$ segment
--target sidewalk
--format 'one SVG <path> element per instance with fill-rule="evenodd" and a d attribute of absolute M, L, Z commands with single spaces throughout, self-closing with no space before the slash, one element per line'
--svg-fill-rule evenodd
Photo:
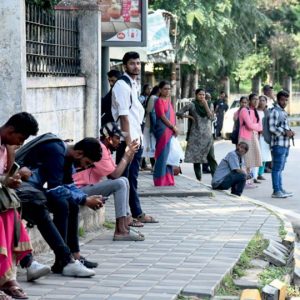
<path fill-rule="evenodd" d="M 92 240 L 81 247 L 82 254 L 99 263 L 95 276 L 90 279 L 75 279 L 52 274 L 33 283 L 25 283 L 25 276 L 20 276 L 20 282 L 31 299 L 87 299 L 132 300 L 137 299 L 150 300 L 167 300 L 176 299 L 180 293 L 204 297 L 210 297 L 214 294 L 223 277 L 232 269 L 250 240 L 257 231 L 273 236 L 278 236 L 279 220 L 267 210 L 238 198 L 230 196 L 221 192 L 212 192 L 198 182 L 183 176 L 176 176 L 176 187 L 154 188 L 152 181 L 152 177 L 149 173 L 142 172 L 139 181 L 142 205 L 145 212 L 154 216 L 161 222 L 157 224 L 147 224 L 142 230 L 146 237 L 145 242 L 112 242 L 112 231 L 105 231 Z M 109 219 L 114 220 L 113 201 L 108 201 L 106 205 L 106 214 Z"/>

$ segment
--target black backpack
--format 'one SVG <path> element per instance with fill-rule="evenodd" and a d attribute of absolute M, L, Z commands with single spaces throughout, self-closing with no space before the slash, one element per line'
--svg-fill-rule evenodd
<path fill-rule="evenodd" d="M 240 111 L 239 109 L 237 120 L 234 121 L 233 129 L 231 134 L 230 135 L 230 139 L 233 144 L 237 145 L 238 144 L 239 134 L 240 126 L 239 117 Z M 250 111 L 248 107 L 247 109 L 250 116 Z"/>
<path fill-rule="evenodd" d="M 112 115 L 111 109 L 112 103 L 112 87 L 107 94 L 107 95 L 102 98 L 101 101 L 101 126 L 102 126 L 110 122 L 114 122 L 115 121 Z M 124 81 L 132 88 L 131 82 L 129 78 L 127 76 L 123 75 L 116 81 L 122 80 Z M 130 93 L 130 99 L 131 103 L 129 109 L 131 109 L 132 105 L 132 96 Z"/>

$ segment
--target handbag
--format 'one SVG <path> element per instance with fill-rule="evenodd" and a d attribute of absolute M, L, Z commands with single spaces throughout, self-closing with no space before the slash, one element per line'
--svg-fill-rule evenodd
<path fill-rule="evenodd" d="M 172 136 L 170 142 L 170 149 L 167 160 L 167 165 L 175 166 L 179 167 L 180 163 L 181 159 L 182 161 L 184 157 L 184 153 L 178 140 L 176 137 Z"/>
<path fill-rule="evenodd" d="M 3 212 L 4 212 L 10 209 L 15 209 L 19 207 L 20 207 L 20 200 L 14 190 L 2 185 L 0 188 L 0 213 Z"/>

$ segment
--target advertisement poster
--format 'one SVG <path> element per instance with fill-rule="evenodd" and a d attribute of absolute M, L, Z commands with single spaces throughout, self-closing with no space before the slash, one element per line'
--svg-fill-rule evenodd
<path fill-rule="evenodd" d="M 145 45 L 145 38 L 146 26 L 147 0 L 102 0 L 100 3 L 101 14 L 102 40 L 104 46 L 120 46 Z"/>

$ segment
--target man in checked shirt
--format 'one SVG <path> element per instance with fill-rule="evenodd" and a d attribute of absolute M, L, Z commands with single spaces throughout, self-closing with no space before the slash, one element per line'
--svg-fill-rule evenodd
<path fill-rule="evenodd" d="M 290 144 L 290 140 L 294 141 L 295 132 L 291 130 L 288 121 L 288 116 L 285 107 L 287 106 L 289 95 L 289 93 L 285 91 L 280 91 L 277 95 L 277 102 L 274 106 L 274 108 L 270 110 L 269 124 L 271 135 L 271 141 L 270 145 L 271 147 L 273 167 L 272 170 L 272 179 L 273 191 L 272 198 L 284 198 L 293 196 L 293 193 L 288 192 L 283 189 L 282 184 L 282 172 L 284 168 L 289 152 Z"/>

